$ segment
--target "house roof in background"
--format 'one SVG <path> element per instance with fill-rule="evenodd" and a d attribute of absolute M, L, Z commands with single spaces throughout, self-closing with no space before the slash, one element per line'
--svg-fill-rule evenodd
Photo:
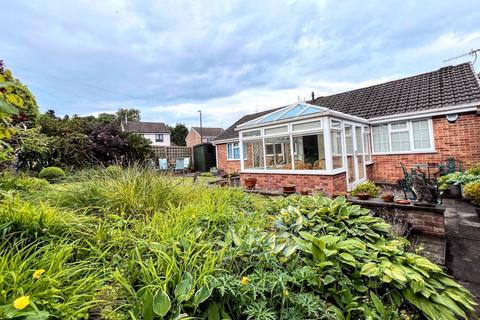
<path fill-rule="evenodd" d="M 480 80 L 471 63 L 465 63 L 454 66 L 447 66 L 434 71 L 421 74 L 372 86 L 323 97 L 319 97 L 307 103 L 323 107 L 340 112 L 368 119 L 378 117 L 440 108 L 444 107 L 478 102 L 480 106 Z M 282 108 L 281 107 L 243 116 L 214 140 L 216 141 L 234 139 L 238 139 L 238 132 L 234 130 L 237 126 Z"/>
<path fill-rule="evenodd" d="M 200 131 L 202 131 L 202 135 L 205 137 L 216 137 L 221 134 L 224 130 L 223 128 L 206 127 L 202 127 L 202 129 L 199 128 L 201 127 L 192 127 L 193 130 L 200 134 Z"/>
<path fill-rule="evenodd" d="M 128 122 L 126 123 L 122 123 L 123 128 L 126 132 L 141 133 L 170 133 L 170 129 L 163 123 L 159 122 Z"/>
<path fill-rule="evenodd" d="M 480 102 L 480 82 L 471 63 L 464 63 L 454 66 L 447 66 L 434 71 L 421 74 L 368 87 L 323 97 L 317 98 L 309 103 L 348 114 L 368 119 L 383 116 L 393 115 L 439 108 L 476 102 Z"/>

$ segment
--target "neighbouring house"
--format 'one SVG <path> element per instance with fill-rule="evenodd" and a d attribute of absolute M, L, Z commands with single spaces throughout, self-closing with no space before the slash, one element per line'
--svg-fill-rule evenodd
<path fill-rule="evenodd" d="M 192 147 L 199 144 L 204 143 L 210 143 L 225 130 L 223 128 L 199 127 L 192 127 L 189 132 L 186 138 L 186 147 Z"/>
<path fill-rule="evenodd" d="M 150 140 L 152 146 L 171 146 L 170 129 L 164 123 L 158 122 L 128 122 L 126 123 L 122 123 L 121 126 L 122 131 L 127 132 L 135 133 L 143 135 L 146 139 Z"/>
<path fill-rule="evenodd" d="M 315 98 L 311 100 L 244 116 L 227 129 L 215 139 L 217 154 L 217 166 L 226 171 L 240 171 L 241 181 L 248 177 L 256 177 L 258 188 L 276 190 L 286 183 L 295 183 L 298 188 L 322 188 L 329 192 L 350 190 L 357 184 L 367 179 L 388 183 L 395 183 L 404 176 L 399 162 L 411 166 L 418 163 L 443 162 L 450 157 L 460 160 L 465 168 L 480 162 L 480 80 L 470 62 L 453 66 L 447 66 L 435 71 L 329 96 Z"/>

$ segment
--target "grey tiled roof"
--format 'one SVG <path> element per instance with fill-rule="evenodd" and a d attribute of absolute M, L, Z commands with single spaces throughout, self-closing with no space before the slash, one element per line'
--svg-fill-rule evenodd
<path fill-rule="evenodd" d="M 130 122 L 126 123 L 121 124 L 126 132 L 143 133 L 170 133 L 170 129 L 163 123 L 159 122 Z"/>
<path fill-rule="evenodd" d="M 223 128 L 202 127 L 202 129 L 200 129 L 200 127 L 192 127 L 193 130 L 200 134 L 200 131 L 202 131 L 202 135 L 205 137 L 216 137 L 221 134 L 224 130 Z"/>
<path fill-rule="evenodd" d="M 464 63 L 459 65 L 444 67 L 435 71 L 355 90 L 318 98 L 310 103 L 348 114 L 369 119 L 374 117 L 385 116 L 438 108 L 480 101 L 480 83 L 471 63 Z"/>
<path fill-rule="evenodd" d="M 333 110 L 368 119 L 381 116 L 385 116 L 438 108 L 469 103 L 480 102 L 480 81 L 471 63 L 464 63 L 454 66 L 443 67 L 438 70 L 380 84 L 324 97 L 319 97 L 312 101 L 306 101 L 308 103 L 328 108 Z M 222 140 L 238 138 L 238 132 L 234 130 L 238 125 L 272 112 L 281 108 L 276 108 L 244 116 L 223 132 L 216 140 Z"/>

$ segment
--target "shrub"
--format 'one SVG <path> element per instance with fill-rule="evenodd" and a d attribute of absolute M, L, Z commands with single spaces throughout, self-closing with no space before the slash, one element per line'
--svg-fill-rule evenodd
<path fill-rule="evenodd" d="M 466 198 L 471 200 L 472 204 L 477 205 L 475 206 L 480 206 L 480 181 L 476 181 L 478 182 L 471 182 L 465 185 L 464 190 L 464 194 Z"/>
<path fill-rule="evenodd" d="M 65 176 L 65 172 L 60 168 L 56 167 L 47 167 L 45 168 L 44 168 L 39 172 L 38 177 L 41 178 L 45 179 L 49 181 L 54 181 L 62 178 Z"/>
<path fill-rule="evenodd" d="M 370 181 L 366 181 L 362 183 L 361 183 L 354 188 L 351 193 L 354 197 L 361 193 L 366 193 L 370 195 L 372 197 L 377 197 L 379 193 L 380 188 Z"/>
<path fill-rule="evenodd" d="M 468 173 L 457 172 L 453 172 L 444 176 L 442 176 L 438 179 L 439 187 L 440 190 L 445 190 L 451 185 L 464 185 L 470 182 L 476 181 L 480 181 L 480 174 L 479 176 Z"/>
<path fill-rule="evenodd" d="M 34 191 L 39 191 L 43 189 L 49 184 L 47 180 L 38 178 L 25 175 L 16 176 L 12 175 L 4 175 L 0 180 L 0 189 L 7 191 L 14 190 L 20 191 L 28 193 Z"/>
<path fill-rule="evenodd" d="M 475 166 L 474 166 L 466 171 L 467 174 L 470 174 L 480 176 L 480 164 L 479 164 Z"/>

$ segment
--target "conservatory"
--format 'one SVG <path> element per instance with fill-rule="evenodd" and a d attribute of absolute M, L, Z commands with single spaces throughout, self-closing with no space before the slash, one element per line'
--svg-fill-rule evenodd
<path fill-rule="evenodd" d="M 331 110 L 326 108 L 305 103 L 298 103 L 274 111 L 268 114 L 239 125 L 236 129 L 239 133 L 239 144 L 233 147 L 239 148 L 241 173 L 245 176 L 263 177 L 265 183 L 289 179 L 298 184 L 300 180 L 312 180 L 314 176 L 321 176 L 327 184 L 330 177 L 339 176 L 339 179 L 349 190 L 356 184 L 366 180 L 367 174 L 367 165 L 371 163 L 371 130 L 367 120 L 362 118 Z M 284 179 L 278 179 L 273 175 L 290 175 Z"/>

